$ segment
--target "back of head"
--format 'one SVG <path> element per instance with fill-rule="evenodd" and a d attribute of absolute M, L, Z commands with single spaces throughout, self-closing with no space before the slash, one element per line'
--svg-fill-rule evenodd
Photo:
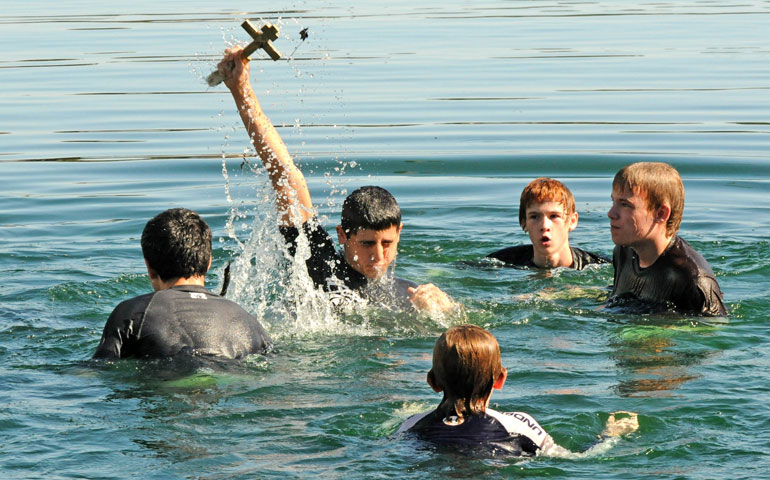
<path fill-rule="evenodd" d="M 462 418 L 471 415 L 478 415 L 484 412 L 495 381 L 503 372 L 499 345 L 492 333 L 475 325 L 467 324 L 453 327 L 444 332 L 435 343 L 433 354 L 433 366 L 428 375 L 434 386 L 440 388 L 445 395 L 438 409 L 445 417 L 453 415 Z"/>
<path fill-rule="evenodd" d="M 666 225 L 667 234 L 674 235 L 679 229 L 681 224 L 684 206 L 684 187 L 678 171 L 670 165 L 660 162 L 637 162 L 620 169 L 615 176 L 613 182 L 613 190 L 620 190 L 627 189 L 647 199 L 649 212 L 654 212 L 661 206 L 665 204 L 669 205 L 671 212 Z"/>
<path fill-rule="evenodd" d="M 574 197 L 571 192 L 564 184 L 557 180 L 545 177 L 540 177 L 531 181 L 523 190 L 520 198 L 519 209 L 519 222 L 523 229 L 526 225 L 526 211 L 529 205 L 536 203 L 555 202 L 561 204 L 564 208 L 564 212 L 569 215 L 575 213 L 575 204 Z"/>
<path fill-rule="evenodd" d="M 401 223 L 401 211 L 394 197 L 385 189 L 375 186 L 363 186 L 354 191 L 345 200 L 342 207 L 341 226 L 347 235 L 354 234 L 361 229 L 384 230 L 394 226 L 398 227 Z"/>
<path fill-rule="evenodd" d="M 166 280 L 177 278 L 187 278 L 199 275 L 205 275 L 209 267 L 211 256 L 211 230 L 204 220 L 195 212 L 184 208 L 177 208 L 164 211 L 153 218 L 146 224 L 141 237 L 141 244 L 143 255 L 149 264 L 159 275 L 161 279 Z"/>

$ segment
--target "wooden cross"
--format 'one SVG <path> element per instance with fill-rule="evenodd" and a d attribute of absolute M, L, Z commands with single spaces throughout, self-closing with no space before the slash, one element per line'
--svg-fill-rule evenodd
<path fill-rule="evenodd" d="M 254 40 L 241 51 L 241 58 L 248 60 L 250 56 L 257 50 L 261 48 L 275 61 L 281 59 L 281 53 L 272 46 L 271 41 L 277 39 L 279 34 L 279 29 L 274 25 L 267 23 L 259 31 L 254 27 L 249 20 L 243 22 L 242 26 Z M 215 86 L 222 82 L 224 78 L 216 69 L 205 79 L 209 86 Z"/>
<path fill-rule="evenodd" d="M 259 31 L 254 27 L 249 20 L 245 20 L 241 25 L 249 34 L 254 39 L 242 52 L 242 58 L 247 59 L 257 50 L 261 48 L 275 61 L 281 59 L 281 53 L 272 46 L 271 41 L 277 40 L 279 33 L 279 28 L 267 22 Z"/>

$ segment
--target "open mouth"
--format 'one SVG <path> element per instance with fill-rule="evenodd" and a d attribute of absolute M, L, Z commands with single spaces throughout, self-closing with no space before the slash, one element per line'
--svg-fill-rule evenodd
<path fill-rule="evenodd" d="M 551 240 L 547 235 L 545 235 L 541 237 L 540 240 L 541 245 L 546 245 L 550 244 Z"/>

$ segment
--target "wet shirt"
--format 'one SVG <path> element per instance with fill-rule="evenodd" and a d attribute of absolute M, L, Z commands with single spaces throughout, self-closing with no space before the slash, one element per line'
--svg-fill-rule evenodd
<path fill-rule="evenodd" d="M 396 435 L 409 434 L 428 442 L 439 445 L 449 445 L 485 448 L 504 451 L 511 455 L 533 456 L 546 450 L 554 444 L 553 440 L 531 416 L 522 412 L 499 412 L 488 408 L 484 414 L 468 416 L 460 425 L 452 425 L 454 418 L 446 419 L 435 410 L 430 412 L 415 415 L 406 420 L 397 431 Z"/>
<path fill-rule="evenodd" d="M 649 313 L 673 309 L 683 313 L 714 316 L 727 315 L 727 310 L 723 302 L 723 295 L 711 268 L 704 258 L 679 236 L 675 236 L 665 251 L 653 264 L 646 268 L 640 268 L 638 256 L 631 247 L 616 246 L 613 257 L 614 275 L 614 285 L 606 306 L 637 311 L 644 306 Z"/>
<path fill-rule="evenodd" d="M 196 355 L 209 355 L 228 358 L 238 358 L 254 353 L 265 353 L 272 345 L 272 341 L 260 323 L 237 304 L 210 292 L 201 286 L 183 285 L 139 296 L 120 303 L 112 312 L 106 323 L 100 343 L 93 358 L 158 357 L 167 357 L 182 353 Z"/>
<path fill-rule="evenodd" d="M 532 244 L 508 247 L 494 252 L 488 255 L 487 258 L 494 258 L 502 261 L 508 265 L 521 268 L 531 268 L 536 269 L 541 268 L 534 263 L 534 248 Z M 610 260 L 594 253 L 588 252 L 575 247 L 570 247 L 572 255 L 573 262 L 570 268 L 581 270 L 591 264 L 602 264 L 609 263 Z"/>
<path fill-rule="evenodd" d="M 418 286 L 414 282 L 396 277 L 387 276 L 378 280 L 370 280 L 364 275 L 352 268 L 345 259 L 343 254 L 335 248 L 332 238 L 315 217 L 303 224 L 303 230 L 308 240 L 310 251 L 310 256 L 306 261 L 307 270 L 316 287 L 322 288 L 326 291 L 335 293 L 338 297 L 343 297 L 348 293 L 354 292 L 363 299 L 376 305 L 401 311 L 413 309 L 408 288 Z M 296 253 L 299 232 L 297 228 L 281 226 L 280 230 L 289 247 L 289 252 L 293 257 Z"/>

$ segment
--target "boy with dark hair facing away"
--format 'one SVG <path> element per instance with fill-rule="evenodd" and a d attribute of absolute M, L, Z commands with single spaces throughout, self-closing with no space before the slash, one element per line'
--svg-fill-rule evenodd
<path fill-rule="evenodd" d="M 499 345 L 492 333 L 475 325 L 467 324 L 449 328 L 436 341 L 433 351 L 433 365 L 427 376 L 427 382 L 435 392 L 443 393 L 443 398 L 435 410 L 410 417 L 399 428 L 395 435 L 410 434 L 434 444 L 473 447 L 503 451 L 509 454 L 526 456 L 541 455 L 565 456 L 573 453 L 557 445 L 551 437 L 530 415 L 522 412 L 498 412 L 488 407 L 493 389 L 501 390 L 507 378 L 507 371 L 502 365 Z M 627 418 L 616 419 L 614 413 L 610 416 L 605 430 L 600 437 L 606 440 L 634 431 L 638 426 L 636 415 L 628 412 L 621 412 L 628 414 Z"/>
<path fill-rule="evenodd" d="M 357 292 L 361 297 L 401 309 L 415 308 L 432 313 L 443 313 L 457 308 L 457 304 L 445 293 L 433 284 L 421 285 L 395 277 L 388 300 L 367 295 L 372 291 L 381 292 L 376 286 L 385 275 L 396 256 L 402 226 L 400 208 L 391 194 L 381 187 L 363 186 L 347 197 L 343 204 L 341 224 L 336 227 L 337 236 L 343 251 L 337 252 L 329 235 L 321 226 L 314 214 L 309 191 L 304 176 L 294 163 L 283 141 L 262 109 L 250 84 L 248 60 L 241 58 L 242 47 L 235 46 L 226 50 L 217 68 L 234 99 L 239 113 L 257 153 L 266 169 L 276 193 L 278 210 L 281 215 L 281 231 L 290 247 L 290 254 L 295 253 L 299 229 L 303 229 L 309 241 L 312 254 L 306 262 L 309 274 L 315 285 L 328 291 L 339 292 L 341 288 Z"/>
<path fill-rule="evenodd" d="M 264 353 L 272 347 L 272 341 L 258 320 L 233 302 L 205 290 L 205 275 L 211 266 L 211 229 L 196 212 L 179 207 L 161 212 L 147 223 L 142 233 L 141 244 L 147 270 L 154 292 L 122 302 L 113 311 L 107 321 L 94 358 L 165 357 L 179 354 L 208 355 L 230 358 L 238 358 L 254 353 Z"/>
<path fill-rule="evenodd" d="M 556 179 L 541 177 L 530 182 L 522 191 L 519 207 L 519 222 L 523 230 L 529 234 L 531 244 L 505 248 L 489 254 L 487 258 L 495 258 L 515 267 L 538 268 L 548 268 L 565 267 L 581 270 L 591 264 L 609 263 L 609 260 L 597 255 L 569 245 L 569 232 L 574 230 L 578 223 L 578 214 L 575 209 L 574 197 L 568 188 Z"/>
<path fill-rule="evenodd" d="M 671 309 L 688 314 L 719 316 L 728 314 L 720 288 L 712 270 L 707 261 L 677 234 L 681 224 L 685 197 L 683 184 L 679 173 L 670 165 L 658 162 L 641 162 L 622 167 L 614 177 L 612 191 L 612 206 L 608 213 L 613 241 L 616 245 L 613 255 L 614 283 L 607 305 L 611 307 L 631 307 L 635 310 L 661 311 Z"/>

